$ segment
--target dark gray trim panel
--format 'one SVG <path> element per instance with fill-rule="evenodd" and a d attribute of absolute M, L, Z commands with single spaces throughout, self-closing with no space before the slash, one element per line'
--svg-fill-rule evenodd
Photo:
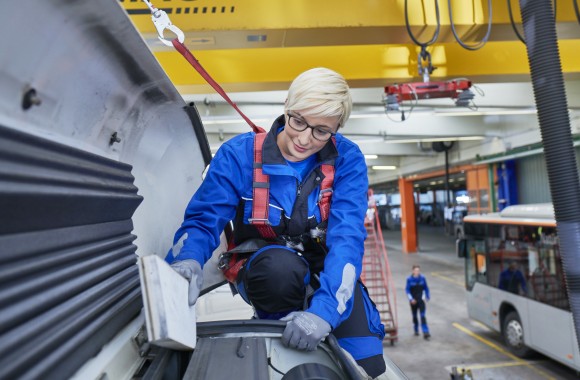
<path fill-rule="evenodd" d="M 142 199 L 133 183 L 132 166 L 18 131 L 0 125 L 0 378 L 68 378 L 139 313 L 142 307 L 131 218 Z"/>

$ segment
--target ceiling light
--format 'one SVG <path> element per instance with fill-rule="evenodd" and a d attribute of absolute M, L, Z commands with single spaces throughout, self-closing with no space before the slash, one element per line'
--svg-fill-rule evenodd
<path fill-rule="evenodd" d="M 377 166 L 372 166 L 371 169 L 376 170 L 396 170 L 397 168 L 396 166 L 384 165 L 381 165 Z"/>
<path fill-rule="evenodd" d="M 365 154 L 364 157 L 366 159 L 378 159 L 378 155 L 372 154 Z"/>
<path fill-rule="evenodd" d="M 437 182 L 435 181 L 433 181 L 428 184 L 432 185 L 436 185 Z"/>
<path fill-rule="evenodd" d="M 515 115 L 534 114 L 538 111 L 534 109 L 521 109 L 519 110 L 507 110 L 485 111 L 470 111 L 448 112 L 435 112 L 434 115 L 437 116 L 475 116 L 508 115 Z"/>
<path fill-rule="evenodd" d="M 420 143 L 431 142 L 454 141 L 475 141 L 482 140 L 486 138 L 485 136 L 462 136 L 460 137 L 446 137 L 414 139 L 394 139 L 384 140 L 384 143 L 390 144 L 399 143 Z"/>
<path fill-rule="evenodd" d="M 369 113 L 367 114 L 351 114 L 349 118 L 350 119 L 369 118 L 385 118 L 387 114 L 383 113 Z"/>
<path fill-rule="evenodd" d="M 242 124 L 246 123 L 243 119 L 239 118 L 240 119 L 216 119 L 206 120 L 202 119 L 202 123 L 205 125 L 226 124 Z M 251 120 L 255 123 L 267 123 L 272 121 L 269 119 L 253 119 Z"/>

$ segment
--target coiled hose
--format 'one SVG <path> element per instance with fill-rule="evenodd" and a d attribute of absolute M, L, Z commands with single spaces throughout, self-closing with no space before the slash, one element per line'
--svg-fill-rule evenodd
<path fill-rule="evenodd" d="M 577 336 L 580 337 L 580 181 L 574 151 L 571 128 L 557 39 L 553 8 L 550 0 L 520 0 L 525 39 L 535 99 L 546 160 L 549 182 L 554 208 L 560 244 L 560 252 L 565 273 L 569 299 Z"/>

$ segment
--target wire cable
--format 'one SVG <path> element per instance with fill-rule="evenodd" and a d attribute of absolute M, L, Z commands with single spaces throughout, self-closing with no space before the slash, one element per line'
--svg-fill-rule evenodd
<path fill-rule="evenodd" d="M 457 42 L 465 49 L 473 51 L 481 49 L 485 45 L 489 38 L 491 32 L 492 20 L 492 5 L 491 0 L 488 0 L 488 25 L 486 34 L 480 42 L 473 45 L 469 45 L 462 41 L 458 35 L 454 25 L 452 11 L 451 0 L 448 0 L 448 4 L 450 21 L 450 26 L 453 34 Z"/>
<path fill-rule="evenodd" d="M 511 4 L 511 0 L 507 0 L 507 4 L 509 17 L 511 25 L 512 28 L 518 39 L 525 45 L 526 43 L 523 36 L 521 34 L 517 28 L 516 25 L 513 15 L 512 10 Z"/>
<path fill-rule="evenodd" d="M 286 374 L 282 372 L 273 365 L 271 361 L 271 357 L 268 357 L 268 365 L 276 372 L 284 376 Z"/>
<path fill-rule="evenodd" d="M 427 42 L 423 43 L 419 42 L 417 38 L 413 34 L 410 27 L 408 16 L 408 0 L 405 0 L 404 7 L 405 18 L 406 28 L 409 35 L 413 42 L 417 45 L 421 47 L 426 47 L 431 45 L 435 43 L 438 38 L 440 31 L 441 26 L 440 21 L 440 12 L 438 2 L 437 0 L 434 0 L 435 6 L 436 16 L 436 20 L 437 24 L 436 29 L 431 39 Z"/>

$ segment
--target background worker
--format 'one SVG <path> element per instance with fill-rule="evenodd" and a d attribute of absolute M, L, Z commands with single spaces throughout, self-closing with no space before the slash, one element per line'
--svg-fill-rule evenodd
<path fill-rule="evenodd" d="M 283 114 L 275 120 L 262 145 L 262 164 L 256 163 L 254 145 L 257 135 L 252 132 L 239 135 L 222 145 L 212 161 L 204 181 L 187 206 L 184 222 L 175 235 L 173 247 L 165 258 L 176 270 L 190 281 L 190 304 L 194 304 L 202 285 L 202 268 L 219 244 L 221 232 L 230 220 L 234 220 L 234 242 L 238 251 L 251 252 L 233 282 L 243 299 L 254 307 L 256 318 L 288 321 L 281 341 L 288 346 L 302 350 L 313 350 L 332 331 L 339 343 L 372 378 L 385 372 L 382 343 L 384 329 L 378 312 L 360 281 L 365 236 L 364 218 L 367 208 L 368 177 L 364 156 L 356 145 L 337 132 L 348 120 L 352 106 L 349 88 L 343 77 L 330 69 L 316 68 L 300 74 L 290 86 Z M 252 215 L 255 186 L 269 189 L 268 224 L 260 226 Z M 327 176 L 323 167 L 334 166 L 333 190 L 321 192 L 321 186 Z M 257 184 L 252 173 L 257 164 L 269 178 Z M 319 203 L 330 193 L 332 197 L 327 218 Z"/>
<path fill-rule="evenodd" d="M 426 304 L 430 299 L 430 294 L 426 279 L 420 272 L 420 266 L 415 264 L 412 268 L 412 274 L 407 278 L 406 287 L 406 291 L 410 304 L 413 319 L 414 329 L 414 333 L 417 337 L 419 334 L 419 322 L 417 317 L 417 313 L 419 310 L 421 323 L 421 327 L 424 338 L 428 340 L 431 336 L 429 330 L 426 319 Z"/>
<path fill-rule="evenodd" d="M 499 281 L 498 285 L 499 289 L 505 290 L 515 294 L 520 294 L 520 288 L 524 295 L 528 294 L 527 293 L 527 287 L 525 278 L 522 272 L 518 269 L 518 265 L 516 261 L 512 260 L 508 262 L 508 267 L 500 273 Z"/>

